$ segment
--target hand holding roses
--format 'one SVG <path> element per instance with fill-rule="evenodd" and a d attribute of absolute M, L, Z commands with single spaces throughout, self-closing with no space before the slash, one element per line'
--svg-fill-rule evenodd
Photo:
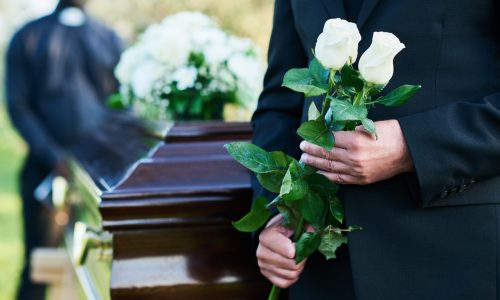
<path fill-rule="evenodd" d="M 301 161 L 316 168 L 333 182 L 341 184 L 351 184 L 364 185 L 373 183 L 390 178 L 401 173 L 413 171 L 414 168 L 412 159 L 410 155 L 399 124 L 397 120 L 382 121 L 375 122 L 376 130 L 378 134 L 378 140 L 372 135 L 364 131 L 362 127 L 358 127 L 355 131 L 342 131 L 334 132 L 335 140 L 335 147 L 329 152 L 323 148 L 304 141 L 301 143 L 300 148 L 304 153 L 301 158 Z"/>

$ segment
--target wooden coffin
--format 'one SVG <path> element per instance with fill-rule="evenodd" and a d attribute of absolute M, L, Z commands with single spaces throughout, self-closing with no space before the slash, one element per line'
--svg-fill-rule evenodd
<path fill-rule="evenodd" d="M 100 176 L 99 170 L 87 162 L 74 164 L 73 198 L 80 198 L 73 207 L 77 230 L 72 234 L 67 234 L 66 242 L 77 264 L 76 273 L 79 279 L 82 292 L 89 299 L 266 299 L 270 286 L 260 274 L 256 265 L 255 254 L 250 235 L 237 232 L 231 225 L 231 221 L 237 220 L 247 212 L 251 203 L 250 175 L 248 171 L 232 160 L 222 146 L 230 141 L 251 139 L 251 126 L 247 123 L 216 123 L 188 123 L 174 126 L 167 132 L 165 140 L 152 147 L 148 154 L 128 167 L 115 168 L 121 175 L 106 170 L 107 177 Z"/>

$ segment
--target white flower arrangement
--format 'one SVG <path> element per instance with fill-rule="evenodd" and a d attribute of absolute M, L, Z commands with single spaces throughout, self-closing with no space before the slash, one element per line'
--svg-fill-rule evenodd
<path fill-rule="evenodd" d="M 231 103 L 250 107 L 254 105 L 262 88 L 263 71 L 258 50 L 251 40 L 234 36 L 222 31 L 213 19 L 199 12 L 182 12 L 165 18 L 160 24 L 153 24 L 141 35 L 136 43 L 124 52 L 115 72 L 121 84 L 121 101 L 127 106 L 132 106 L 144 117 L 159 119 L 221 119 L 224 104 Z"/>

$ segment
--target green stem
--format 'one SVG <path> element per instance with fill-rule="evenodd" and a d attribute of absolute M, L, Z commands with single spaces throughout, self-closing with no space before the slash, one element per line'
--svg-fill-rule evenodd
<path fill-rule="evenodd" d="M 305 224 L 305 219 L 302 217 L 301 217 L 293 235 L 292 240 L 294 242 L 298 241 L 303 232 L 304 222 Z"/>
<path fill-rule="evenodd" d="M 277 300 L 279 297 L 281 290 L 280 288 L 275 285 L 273 285 L 271 291 L 269 295 L 268 300 Z"/>
<path fill-rule="evenodd" d="M 364 93 L 360 92 L 362 93 L 357 93 L 353 103 L 354 106 L 360 106 L 362 104 L 362 100 L 364 96 Z"/>
<path fill-rule="evenodd" d="M 331 100 L 330 100 L 329 96 L 333 96 L 335 84 L 334 78 L 336 73 L 336 71 L 332 69 L 330 72 L 328 83 L 328 90 L 324 100 L 323 99 L 321 115 L 324 118 L 326 116 L 328 109 L 330 105 Z"/>

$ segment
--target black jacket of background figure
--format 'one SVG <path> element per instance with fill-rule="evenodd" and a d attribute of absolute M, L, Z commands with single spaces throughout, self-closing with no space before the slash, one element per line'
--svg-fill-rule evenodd
<path fill-rule="evenodd" d="M 27 299 L 31 300 L 44 299 L 44 286 L 31 284 L 29 277 L 29 257 L 32 249 L 43 244 L 45 229 L 41 215 L 41 205 L 34 199 L 33 192 L 38 185 L 57 163 L 65 160 L 69 148 L 78 141 L 80 137 L 94 129 L 104 116 L 104 100 L 117 89 L 117 83 L 112 73 L 122 49 L 122 43 L 113 31 L 89 17 L 83 26 L 69 27 L 58 23 L 59 8 L 53 14 L 29 23 L 16 33 L 12 40 L 7 57 L 7 96 L 9 112 L 13 123 L 29 146 L 29 153 L 21 175 L 21 192 L 23 200 L 25 247 L 25 264 L 18 299 Z"/>
<path fill-rule="evenodd" d="M 500 0 L 456 1 L 432 0 L 365 0 L 357 20 L 363 39 L 360 45 L 360 55 L 369 47 L 373 31 L 386 31 L 396 34 L 407 47 L 395 59 L 395 74 L 386 90 L 390 90 L 402 84 L 421 84 L 424 88 L 407 104 L 398 108 L 376 107 L 369 113 L 373 120 L 397 119 L 400 123 L 415 165 L 416 173 L 403 174 L 387 180 L 366 186 L 343 186 L 340 193 L 345 205 L 347 225 L 361 225 L 364 230 L 350 234 L 348 250 L 337 260 L 327 262 L 320 256 L 311 257 L 301 278 L 291 290 L 291 299 L 359 299 L 364 300 L 385 299 L 500 299 L 500 53 Z M 265 87 L 253 118 L 254 142 L 268 150 L 283 150 L 296 157 L 300 157 L 299 138 L 294 131 L 305 118 L 310 99 L 281 87 L 283 76 L 288 69 L 306 67 L 312 56 L 312 50 L 327 18 L 345 18 L 343 0 L 277 0 L 269 56 L 269 66 L 265 80 Z M 255 195 L 263 194 L 262 188 L 254 183 Z"/>

